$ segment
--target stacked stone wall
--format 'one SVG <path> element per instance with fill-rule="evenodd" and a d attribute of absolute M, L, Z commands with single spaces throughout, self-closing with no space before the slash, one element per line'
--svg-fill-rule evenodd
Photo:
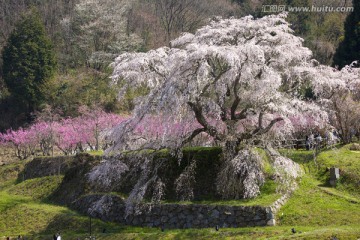
<path fill-rule="evenodd" d="M 177 228 L 209 228 L 218 226 L 221 227 L 245 227 L 275 225 L 274 213 L 271 207 L 249 206 L 230 206 L 216 205 L 194 204 L 175 204 L 143 205 L 141 208 L 141 213 L 125 215 L 125 204 L 118 196 L 112 195 L 89 195 L 81 198 L 73 205 L 74 208 L 83 213 L 103 220 L 117 222 L 131 226 L 152 227 Z"/>

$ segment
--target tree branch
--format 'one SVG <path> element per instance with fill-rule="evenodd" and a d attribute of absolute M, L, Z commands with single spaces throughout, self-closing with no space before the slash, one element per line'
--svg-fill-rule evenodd
<path fill-rule="evenodd" d="M 251 132 L 249 131 L 241 133 L 236 135 L 238 143 L 242 142 L 241 141 L 250 139 L 254 137 L 254 136 L 261 135 L 266 133 L 278 122 L 283 120 L 283 118 L 279 117 L 274 119 L 269 123 L 267 127 L 263 128 L 262 126 L 263 118 L 264 113 L 262 111 L 259 115 L 259 121 L 258 125 L 259 125 L 255 130 Z"/>
<path fill-rule="evenodd" d="M 182 146 L 183 146 L 188 143 L 192 141 L 195 137 L 201 133 L 206 131 L 206 129 L 204 128 L 199 128 L 195 130 L 194 130 L 189 137 L 188 137 L 182 142 Z"/>
<path fill-rule="evenodd" d="M 245 107 L 240 113 L 236 114 L 235 113 L 234 120 L 240 121 L 239 120 L 245 119 L 247 117 L 247 113 L 246 115 L 247 111 L 251 108 L 249 107 Z"/>
<path fill-rule="evenodd" d="M 220 116 L 222 121 L 225 122 L 227 119 L 228 121 L 226 106 L 225 108 L 224 104 L 221 104 L 221 97 L 219 93 L 216 93 L 217 100 L 217 104 L 218 104 L 221 110 Z"/>
<path fill-rule="evenodd" d="M 267 133 L 273 126 L 274 125 L 278 122 L 283 120 L 283 118 L 281 117 L 276 118 L 271 121 L 268 126 L 264 128 L 262 127 L 262 123 L 263 114 L 260 113 L 259 118 L 259 127 L 253 131 L 252 135 L 254 136 L 257 135 L 261 135 Z M 260 116 L 261 114 L 262 116 Z"/>
<path fill-rule="evenodd" d="M 264 112 L 261 111 L 259 115 L 258 122 L 258 126 L 261 130 L 263 127 L 263 120 Z"/>
<path fill-rule="evenodd" d="M 236 120 L 236 110 L 240 102 L 240 98 L 237 92 L 238 92 L 238 87 L 240 80 L 241 74 L 239 74 L 236 78 L 234 84 L 233 92 L 235 97 L 235 99 L 231 107 L 231 118 L 232 120 Z"/>
<path fill-rule="evenodd" d="M 208 123 L 203 115 L 203 112 L 202 107 L 197 100 L 197 103 L 188 102 L 188 104 L 194 112 L 197 120 L 204 128 L 204 131 L 208 133 L 209 135 L 213 137 L 217 140 L 221 140 L 222 138 L 218 133 L 215 127 L 212 126 Z"/>
<path fill-rule="evenodd" d="M 149 69 L 154 72 L 160 76 L 164 78 L 166 78 L 166 76 L 158 71 L 151 63 L 149 66 Z"/>
<path fill-rule="evenodd" d="M 241 100 L 238 94 L 240 82 L 241 74 L 241 72 L 236 76 L 236 78 L 234 82 L 233 93 L 235 98 L 233 103 L 231 107 L 231 119 L 234 120 L 239 120 L 236 115 L 236 109 L 238 108 L 238 104 L 239 106 Z M 240 70 L 241 71 L 243 67 L 245 63 L 248 59 L 248 57 L 246 54 L 246 58 L 244 61 L 241 65 Z M 245 110 L 244 114 L 246 112 Z"/>

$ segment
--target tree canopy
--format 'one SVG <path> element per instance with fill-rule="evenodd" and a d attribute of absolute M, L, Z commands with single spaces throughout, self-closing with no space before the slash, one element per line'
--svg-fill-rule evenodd
<path fill-rule="evenodd" d="M 22 16 L 24 17 L 17 23 L 15 28 L 11 34 L 4 49 L 2 54 L 3 62 L 3 78 L 11 94 L 21 102 L 27 106 L 28 111 L 32 111 L 44 100 L 43 87 L 46 82 L 52 75 L 56 67 L 56 63 L 52 46 L 50 41 L 46 34 L 45 29 L 40 17 L 34 10 Z"/>
<path fill-rule="evenodd" d="M 244 151 L 253 140 L 266 139 L 282 139 L 288 137 L 300 127 L 326 128 L 328 121 L 328 113 L 324 107 L 333 93 L 340 88 L 347 89 L 359 76 L 358 71 L 349 67 L 339 71 L 323 65 L 312 59 L 312 54 L 310 50 L 302 46 L 303 40 L 295 36 L 285 20 L 287 14 L 273 15 L 257 19 L 250 16 L 239 19 L 215 19 L 207 26 L 201 28 L 194 34 L 186 33 L 171 42 L 171 48 L 165 47 L 145 53 L 126 53 L 119 56 L 114 64 L 113 81 L 123 85 L 120 97 L 130 88 L 145 86 L 150 89 L 149 94 L 140 99 L 134 113 L 133 118 L 121 124 L 114 132 L 115 145 L 108 152 L 142 148 L 159 149 L 165 148 L 178 149 L 192 142 L 203 145 L 215 144 L 223 147 L 224 160 L 233 165 L 232 169 L 239 167 L 244 175 L 241 181 L 243 196 L 250 197 L 255 196 L 259 191 L 248 186 L 253 186 L 262 181 L 257 176 L 256 161 L 242 162 Z M 303 88 L 310 88 L 314 96 L 313 100 L 307 100 L 303 93 Z M 226 197 L 238 196 L 236 192 L 232 194 L 223 192 Z M 249 159 L 257 159 L 250 156 Z"/>
<path fill-rule="evenodd" d="M 360 61 L 360 1 L 354 0 L 353 1 L 354 12 L 350 13 L 346 20 L 344 25 L 345 33 L 343 41 L 340 43 L 335 55 L 334 56 L 333 65 L 341 68 L 345 66 L 350 64 L 355 61 Z"/>
<path fill-rule="evenodd" d="M 286 14 L 276 16 L 268 16 L 255 20 L 251 16 L 240 19 L 217 19 L 207 26 L 200 29 L 194 34 L 185 34 L 171 43 L 171 48 L 164 47 L 144 53 L 126 53 L 116 59 L 113 77 L 115 82 L 120 81 L 124 84 L 123 91 L 130 87 L 145 85 L 152 90 L 137 108 L 134 116 L 135 122 L 145 121 L 147 115 L 160 113 L 167 123 L 180 121 L 193 121 L 192 130 L 186 129 L 182 138 L 168 139 L 163 136 L 157 140 L 149 141 L 154 147 L 176 146 L 202 133 L 206 134 L 217 141 L 224 142 L 232 138 L 237 143 L 268 133 L 276 125 L 284 124 L 283 128 L 290 133 L 294 129 L 289 118 L 302 115 L 305 111 L 311 112 L 312 117 L 317 124 L 327 123 L 327 114 L 319 105 L 312 101 L 306 101 L 302 93 L 303 86 L 309 86 L 319 99 L 340 86 L 345 86 L 345 82 L 337 79 L 343 73 L 322 65 L 311 59 L 311 51 L 302 46 L 302 39 L 293 35 L 285 19 Z M 125 129 L 124 134 L 120 131 L 122 136 L 130 131 Z M 117 141 L 119 147 L 123 142 Z"/>

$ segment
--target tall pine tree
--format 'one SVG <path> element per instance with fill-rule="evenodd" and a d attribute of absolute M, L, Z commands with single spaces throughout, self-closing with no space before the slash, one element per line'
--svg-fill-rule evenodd
<path fill-rule="evenodd" d="M 37 11 L 33 10 L 23 16 L 21 20 L 17 23 L 7 42 L 2 54 L 3 60 L 3 77 L 9 91 L 18 102 L 23 105 L 28 112 L 34 111 L 44 100 L 44 85 L 54 72 L 56 65 L 55 57 L 51 43 L 49 39 L 46 35 L 45 28 Z"/>
<path fill-rule="evenodd" d="M 333 63 L 334 66 L 338 66 L 340 68 L 350 64 L 354 61 L 358 60 L 360 61 L 360 0 L 353 0 L 353 4 L 354 10 L 347 18 L 344 25 L 345 29 L 345 35 L 343 40 L 340 44 L 334 56 Z"/>

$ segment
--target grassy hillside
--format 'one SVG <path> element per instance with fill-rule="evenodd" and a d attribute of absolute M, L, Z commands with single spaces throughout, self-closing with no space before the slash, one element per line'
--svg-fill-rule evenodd
<path fill-rule="evenodd" d="M 335 163 L 342 162 L 338 166 L 344 169 L 357 169 L 358 162 L 354 161 L 357 152 L 351 152 L 346 145 L 338 150 L 337 160 L 331 158 L 331 150 L 321 153 L 317 158 L 318 167 L 313 162 L 311 152 L 303 151 L 286 151 L 288 155 L 301 164 L 307 169 L 307 174 L 299 183 L 299 189 L 295 191 L 292 197 L 285 206 L 281 208 L 278 217 L 279 226 L 273 227 L 226 229 L 222 229 L 218 232 L 212 229 L 167 230 L 163 232 L 155 228 L 139 228 L 123 226 L 112 223 L 106 223 L 99 220 L 93 220 L 93 232 L 98 239 L 110 240 L 117 239 L 329 239 L 335 236 L 339 239 L 360 239 L 360 199 L 346 188 L 331 188 L 326 185 L 326 167 Z M 58 231 L 62 233 L 64 239 L 83 239 L 88 236 L 89 224 L 89 218 L 81 215 L 65 207 L 55 205 L 48 201 L 48 197 L 60 183 L 62 176 L 56 176 L 34 179 L 16 183 L 17 172 L 20 167 L 17 165 L 9 165 L 0 167 L 1 176 L 0 181 L 0 236 L 10 236 L 25 235 L 30 239 L 50 239 L 52 235 Z M 12 177 L 4 178 L 4 170 Z M 296 229 L 295 235 L 291 231 L 292 227 Z M 9 169 L 13 169 L 12 175 Z M 105 227 L 105 233 L 101 233 Z"/>
<path fill-rule="evenodd" d="M 323 151 L 317 155 L 314 161 L 314 151 L 296 150 L 283 150 L 282 153 L 293 159 L 295 161 L 302 164 L 305 170 L 308 174 L 312 174 L 323 184 L 327 186 L 329 185 L 329 180 L 330 176 L 329 169 L 335 167 L 340 169 L 340 179 L 337 184 L 336 189 L 350 192 L 360 198 L 360 151 L 351 150 L 352 143 L 344 146 L 340 146 L 330 149 Z"/>
<path fill-rule="evenodd" d="M 360 151 L 351 150 L 351 144 L 343 147 L 339 149 L 334 149 L 323 152 L 318 156 L 318 161 L 321 166 L 321 173 L 323 178 L 328 179 L 327 168 L 332 167 L 336 167 L 340 169 L 340 180 L 335 188 L 345 190 L 353 193 L 360 197 Z"/>
<path fill-rule="evenodd" d="M 340 226 L 353 225 L 355 226 L 360 224 L 360 215 L 358 214 L 360 210 L 360 199 L 357 199 L 349 194 L 337 190 L 332 188 L 322 186 L 322 183 L 308 176 L 305 176 L 300 183 L 300 188 L 294 193 L 292 197 L 280 211 L 278 214 L 278 218 L 281 224 L 287 226 L 316 226 L 320 227 L 331 226 Z"/>
<path fill-rule="evenodd" d="M 89 228 L 89 221 L 88 217 L 79 214 L 65 207 L 53 205 L 47 200 L 50 195 L 58 186 L 61 182 L 62 176 L 54 176 L 27 180 L 17 184 L 15 178 L 10 182 L 0 182 L 1 189 L 0 194 L 0 240 L 2 236 L 16 236 L 20 235 L 30 236 L 48 235 L 49 237 L 53 234 L 59 231 L 71 236 L 75 235 L 84 236 Z M 93 231 L 100 232 L 105 228 L 117 232 L 123 228 L 114 224 L 102 222 L 98 220 L 93 220 Z"/>

